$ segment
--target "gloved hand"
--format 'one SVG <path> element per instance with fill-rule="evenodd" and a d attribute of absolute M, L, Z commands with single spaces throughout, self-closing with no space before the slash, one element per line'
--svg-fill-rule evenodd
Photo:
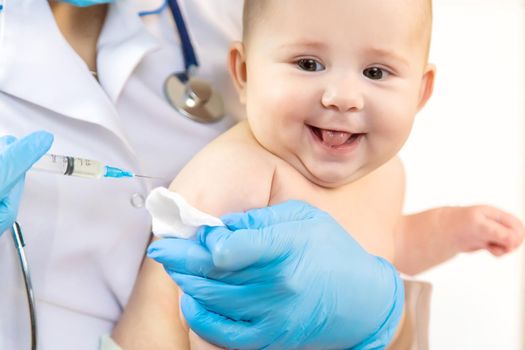
<path fill-rule="evenodd" d="M 191 328 L 207 341 L 227 348 L 246 349 L 383 349 L 390 341 L 399 322 L 404 304 L 404 291 L 402 282 L 393 266 L 385 260 L 368 253 L 328 214 L 302 202 L 290 201 L 275 206 L 222 217 L 227 227 L 203 227 L 198 231 L 198 240 L 164 239 L 151 243 L 147 255 L 163 264 L 168 273 L 184 292 L 181 302 L 182 311 Z"/>
<path fill-rule="evenodd" d="M 48 151 L 53 141 L 53 136 L 47 132 L 40 131 L 31 134 L 19 140 L 11 136 L 6 136 L 0 137 L 0 235 L 8 229 L 14 223 L 18 210 L 20 200 L 22 193 L 24 180 L 26 171 L 40 158 Z"/>

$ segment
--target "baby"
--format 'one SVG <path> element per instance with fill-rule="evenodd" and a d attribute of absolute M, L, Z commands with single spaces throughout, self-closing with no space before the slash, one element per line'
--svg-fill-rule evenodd
<path fill-rule="evenodd" d="M 436 68 L 427 62 L 430 42 L 432 15 L 430 0 L 284 0 L 245 0 L 243 41 L 232 44 L 229 57 L 230 72 L 242 103 L 246 106 L 247 118 L 208 145 L 180 172 L 170 187 L 196 208 L 215 216 L 271 205 L 292 199 L 305 201 L 328 212 L 369 252 L 390 260 L 403 274 L 416 274 L 463 252 L 485 249 L 498 256 L 514 250 L 522 241 L 524 229 L 520 221 L 512 215 L 488 206 L 438 208 L 403 217 L 404 175 L 402 164 L 396 155 L 408 137 L 416 114 L 426 103 L 432 94 Z M 214 348 L 194 336 L 191 345 L 179 314 L 176 287 L 162 269 L 150 261 L 146 261 L 121 327 L 117 341 L 127 349 L 146 345 L 150 348 Z M 155 326 L 144 322 L 125 322 L 135 314 L 137 318 L 151 317 Z"/>

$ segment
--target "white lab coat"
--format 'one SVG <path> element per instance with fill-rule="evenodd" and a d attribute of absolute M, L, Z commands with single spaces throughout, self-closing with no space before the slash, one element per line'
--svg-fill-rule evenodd
<path fill-rule="evenodd" d="M 142 174 L 163 177 L 165 181 L 145 181 L 137 179 L 113 179 L 88 180 L 34 172 L 28 174 L 18 220 L 22 227 L 36 296 L 39 333 L 39 349 L 97 349 L 100 334 L 108 333 L 119 317 L 132 289 L 150 234 L 150 219 L 140 202 L 153 187 L 168 184 L 191 157 L 214 137 L 228 128 L 242 113 L 226 70 L 227 47 L 229 42 L 240 37 L 242 0 L 179 0 L 201 65 L 199 75 L 212 81 L 225 98 L 229 117 L 216 124 L 199 124 L 180 115 L 166 101 L 163 94 L 163 82 L 170 73 L 183 70 L 183 62 L 177 33 L 169 9 L 160 14 L 139 18 L 137 12 L 159 8 L 163 0 L 122 0 L 111 6 L 99 41 L 98 65 L 100 84 L 93 78 L 85 64 L 68 45 L 58 30 L 46 0 L 0 0 L 4 7 L 0 14 L 0 135 L 11 134 L 19 137 L 38 129 L 48 130 L 56 136 L 51 152 L 95 159 Z M 24 288 L 10 233 L 0 237 L 0 349 L 24 349 L 29 347 L 29 322 Z"/>

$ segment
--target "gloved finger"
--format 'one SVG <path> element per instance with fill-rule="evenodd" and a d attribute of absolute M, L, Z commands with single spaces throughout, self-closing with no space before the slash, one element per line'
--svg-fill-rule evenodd
<path fill-rule="evenodd" d="M 8 195 L 3 201 L 0 201 L 0 235 L 13 225 L 14 221 L 15 222 L 18 211 L 18 207 L 23 190 L 23 185 L 24 179 L 22 178 L 17 182 Z"/>
<path fill-rule="evenodd" d="M 248 322 L 239 321 L 235 321 L 221 315 L 208 311 L 194 299 L 186 294 L 183 294 L 181 301 L 181 308 L 185 318 L 190 328 L 202 338 L 211 343 L 230 349 L 262 349 L 267 346 L 266 341 L 268 334 L 264 334 L 256 325 Z"/>
<path fill-rule="evenodd" d="M 49 150 L 53 141 L 53 135 L 44 131 L 38 131 L 27 136 L 12 143 L 0 153 L 0 200 L 5 198 L 15 184 L 29 168 Z"/>
<path fill-rule="evenodd" d="M 247 229 L 258 229 L 282 223 L 297 221 L 301 221 L 314 218 L 320 215 L 326 215 L 324 212 L 312 206 L 305 202 L 296 200 L 292 200 L 267 207 L 249 210 L 243 213 L 239 213 L 227 214 L 221 217 L 221 221 L 232 230 Z"/>
<path fill-rule="evenodd" d="M 200 245 L 197 241 L 177 238 L 165 238 L 151 243 L 147 251 L 147 256 L 164 265 L 165 269 L 182 274 L 193 275 L 203 277 L 207 277 L 214 272 L 215 268 L 209 251 L 204 247 Z"/>
<path fill-rule="evenodd" d="M 276 288 L 273 280 L 271 284 L 263 283 L 243 285 L 226 284 L 216 280 L 208 279 L 189 275 L 185 275 L 169 272 L 170 276 L 185 293 L 197 301 L 208 310 L 237 321 L 242 320 L 251 320 L 254 316 L 253 308 L 257 308 L 257 318 L 265 317 L 267 313 L 271 312 L 271 308 L 266 308 L 262 305 L 274 305 L 276 300 L 282 301 L 284 293 Z"/>

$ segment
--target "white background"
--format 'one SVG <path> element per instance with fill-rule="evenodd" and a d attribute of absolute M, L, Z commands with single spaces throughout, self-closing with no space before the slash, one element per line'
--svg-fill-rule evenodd
<path fill-rule="evenodd" d="M 524 69 L 524 1 L 512 0 L 434 0 L 434 26 L 431 59 L 438 67 L 437 81 L 434 95 L 428 105 L 418 116 L 411 137 L 401 154 L 407 170 L 407 196 L 405 212 L 413 212 L 435 206 L 489 203 L 509 211 L 524 219 L 525 176 Z M 464 254 L 418 277 L 433 283 L 434 289 L 431 313 L 431 350 L 477 349 L 524 350 L 523 336 L 524 330 L 524 248 L 504 258 L 494 258 L 486 252 Z"/>

